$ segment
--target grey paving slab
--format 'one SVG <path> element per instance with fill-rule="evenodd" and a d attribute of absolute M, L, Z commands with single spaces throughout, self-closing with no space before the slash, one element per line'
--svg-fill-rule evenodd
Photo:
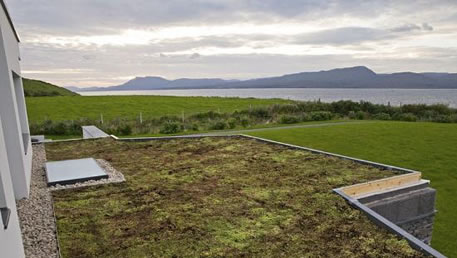
<path fill-rule="evenodd" d="M 46 162 L 46 170 L 47 180 L 48 186 L 59 184 L 61 185 L 70 184 L 91 180 L 95 180 L 105 178 L 109 178 L 107 174 L 97 163 L 93 158 L 87 158 L 85 159 L 70 160 L 62 161 Z"/>

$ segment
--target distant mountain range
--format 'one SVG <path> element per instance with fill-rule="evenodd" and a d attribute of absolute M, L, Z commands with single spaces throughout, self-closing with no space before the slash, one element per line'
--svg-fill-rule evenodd
<path fill-rule="evenodd" d="M 169 80 L 159 77 L 137 77 L 119 86 L 82 88 L 74 87 L 66 87 L 67 89 L 78 92 L 85 91 L 107 91 L 130 90 L 151 90 L 174 89 L 204 89 L 271 88 L 384 88 L 407 89 L 446 89 L 457 88 L 457 73 L 420 73 L 406 72 L 387 74 L 377 74 L 368 68 L 363 66 L 356 66 L 356 67 L 333 69 L 333 70 L 314 72 L 305 72 L 285 75 L 277 77 L 273 77 L 245 80 L 202 79 L 185 79 Z"/>

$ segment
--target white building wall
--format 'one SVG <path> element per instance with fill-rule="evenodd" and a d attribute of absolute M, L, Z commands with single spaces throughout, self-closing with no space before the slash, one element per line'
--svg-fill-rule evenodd
<path fill-rule="evenodd" d="M 16 199 L 28 198 L 31 172 L 32 153 L 31 142 L 29 135 L 28 122 L 19 62 L 20 61 L 18 41 L 13 28 L 8 19 L 7 12 L 3 7 L 3 0 L 0 0 L 2 5 L 0 8 L 0 216 L 0 258 L 20 258 L 25 257 L 18 215 L 16 205 Z"/>
<path fill-rule="evenodd" d="M 13 30 L 9 23 L 6 13 L 0 7 L 0 116 L 3 122 L 3 129 L 8 157 L 15 198 L 20 199 L 28 197 L 30 184 L 31 168 L 32 151 L 27 118 L 25 102 L 23 92 L 19 61 L 20 60 L 18 43 Z"/>
<path fill-rule="evenodd" d="M 17 213 L 13 187 L 9 167 L 5 143 L 2 128 L 2 122 L 0 118 L 0 208 L 7 208 L 11 211 L 10 216 L 7 226 L 0 217 L 0 257 L 9 258 L 18 258 L 25 257 L 18 217 Z"/>

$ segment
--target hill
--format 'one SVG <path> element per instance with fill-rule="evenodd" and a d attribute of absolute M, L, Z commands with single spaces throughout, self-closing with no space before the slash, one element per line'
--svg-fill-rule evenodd
<path fill-rule="evenodd" d="M 160 77 L 137 77 L 119 86 L 103 87 L 78 88 L 76 87 L 67 87 L 67 89 L 74 91 L 88 91 L 121 90 L 146 90 L 169 89 L 183 89 L 188 88 L 190 89 L 204 87 L 209 87 L 226 83 L 233 82 L 233 80 L 213 79 L 210 78 L 196 79 L 183 78 L 175 80 L 168 80 L 164 78 Z"/>
<path fill-rule="evenodd" d="M 23 78 L 23 81 L 24 93 L 26 97 L 30 97 L 53 96 L 75 96 L 80 95 L 65 88 L 61 87 L 45 82 L 37 80 Z"/>
<path fill-rule="evenodd" d="M 169 89 L 218 89 L 241 88 L 386 88 L 409 89 L 446 89 L 457 88 L 457 73 L 420 73 L 406 72 L 387 74 L 378 74 L 366 67 L 362 66 L 355 66 L 357 67 L 342 68 L 325 71 L 311 72 L 305 72 L 285 75 L 277 77 L 261 78 L 241 81 L 235 80 L 211 79 L 187 79 L 169 80 L 159 77 L 138 77 L 123 84 L 118 86 L 106 87 L 96 87 L 80 89 L 72 87 L 72 90 L 79 91 L 116 90 L 146 90 Z"/>
<path fill-rule="evenodd" d="M 278 77 L 265 78 L 236 82 L 224 85 L 216 88 L 386 88 L 409 89 L 442 89 L 457 88 L 457 74 L 439 73 L 417 73 L 407 72 L 387 74 L 377 74 L 368 68 L 363 66 L 335 69 L 327 71 L 311 72 L 306 72 L 286 75 Z"/>

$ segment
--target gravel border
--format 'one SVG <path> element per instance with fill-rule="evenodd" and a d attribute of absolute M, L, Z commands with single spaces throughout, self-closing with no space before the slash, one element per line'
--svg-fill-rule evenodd
<path fill-rule="evenodd" d="M 45 146 L 42 144 L 33 145 L 33 156 L 29 198 L 17 201 L 17 209 L 19 217 L 25 253 L 26 257 L 48 257 L 50 258 L 59 257 L 58 245 L 56 235 L 56 226 L 51 193 L 48 191 L 44 167 L 46 160 Z"/>
<path fill-rule="evenodd" d="M 57 238 L 57 233 L 55 217 L 51 192 L 58 190 L 83 187 L 93 185 L 125 182 L 124 176 L 106 161 L 98 158 L 96 161 L 105 171 L 108 175 L 108 179 L 94 180 L 64 186 L 58 185 L 47 188 L 47 181 L 44 167 L 46 162 L 46 153 L 44 144 L 33 144 L 33 152 L 32 169 L 30 187 L 30 193 L 28 198 L 17 201 L 17 207 L 24 247 L 26 257 L 58 258 L 60 255 Z"/>

